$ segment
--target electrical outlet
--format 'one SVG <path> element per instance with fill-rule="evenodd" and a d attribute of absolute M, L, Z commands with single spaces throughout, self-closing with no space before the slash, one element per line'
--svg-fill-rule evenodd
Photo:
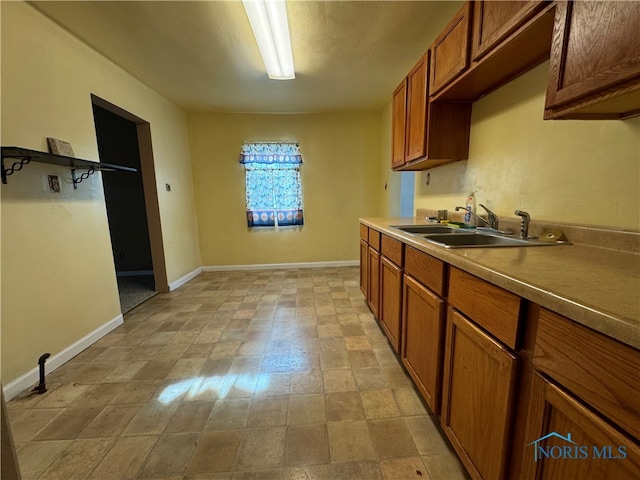
<path fill-rule="evenodd" d="M 61 186 L 59 178 L 59 176 L 55 175 L 48 175 L 48 183 L 50 191 L 54 193 L 60 193 L 61 191 Z"/>

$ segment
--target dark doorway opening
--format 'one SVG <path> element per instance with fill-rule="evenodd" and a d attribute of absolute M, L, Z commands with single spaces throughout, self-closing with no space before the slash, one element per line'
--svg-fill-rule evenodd
<path fill-rule="evenodd" d="M 133 121 L 98 105 L 94 101 L 93 110 L 100 161 L 136 168 L 138 173 L 122 172 L 103 172 L 102 176 L 106 207 L 122 312 L 128 312 L 157 293 L 146 203 L 137 124 Z"/>

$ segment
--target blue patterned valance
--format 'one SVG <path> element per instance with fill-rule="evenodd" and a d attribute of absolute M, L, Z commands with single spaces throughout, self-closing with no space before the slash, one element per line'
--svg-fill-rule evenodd
<path fill-rule="evenodd" d="M 297 142 L 246 142 L 241 146 L 240 159 L 240 163 L 245 164 L 259 163 L 262 164 L 302 164 L 302 157 Z"/>
<path fill-rule="evenodd" d="M 253 143 L 247 142 L 242 145 L 240 160 L 245 169 L 246 191 L 246 207 L 247 223 L 249 227 L 300 226 L 304 224 L 302 186 L 300 172 L 301 156 L 297 142 L 263 142 Z"/>

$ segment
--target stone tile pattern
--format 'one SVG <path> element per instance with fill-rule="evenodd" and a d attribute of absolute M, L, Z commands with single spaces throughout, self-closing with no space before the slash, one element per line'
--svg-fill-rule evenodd
<path fill-rule="evenodd" d="M 468 478 L 368 309 L 359 288 L 357 267 L 203 273 L 173 293 L 159 294 L 126 315 L 125 323 L 47 377 L 48 393 L 41 395 L 23 394 L 7 404 L 24 480 L 227 479 L 420 479 L 447 480 Z"/>

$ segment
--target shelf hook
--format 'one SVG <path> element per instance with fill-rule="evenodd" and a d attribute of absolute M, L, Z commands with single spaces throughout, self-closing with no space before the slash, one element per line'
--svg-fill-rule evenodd
<path fill-rule="evenodd" d="M 82 181 L 87 179 L 92 175 L 95 173 L 96 169 L 93 167 L 89 167 L 87 172 L 83 173 L 82 173 L 78 178 L 75 173 L 76 169 L 71 169 L 71 173 L 73 182 L 74 189 L 77 189 L 77 184 L 81 183 Z"/>
<path fill-rule="evenodd" d="M 5 184 L 7 183 L 7 176 L 11 175 L 16 172 L 21 170 L 25 166 L 31 162 L 31 158 L 25 157 L 18 161 L 11 164 L 10 168 L 5 168 L 4 163 L 4 158 L 2 158 L 2 183 Z"/>

